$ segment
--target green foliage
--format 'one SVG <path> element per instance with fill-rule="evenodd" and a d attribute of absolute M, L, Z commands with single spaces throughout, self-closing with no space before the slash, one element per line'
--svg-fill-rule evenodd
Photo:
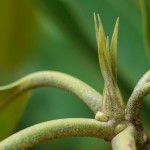
<path fill-rule="evenodd" d="M 144 0 L 142 1 L 143 0 L 139 1 L 141 2 L 142 11 L 143 17 L 143 23 L 144 37 L 146 49 L 147 49 L 149 58 L 150 58 L 150 1 L 148 0 Z"/>
<path fill-rule="evenodd" d="M 0 134 L 0 140 L 2 140 L 7 137 L 15 131 L 16 125 L 17 125 L 19 121 L 23 111 L 25 107 L 29 96 L 29 92 L 26 92 L 21 95 L 17 97 L 12 99 L 14 92 L 17 91 L 18 85 L 17 86 L 2 88 L 0 88 Z"/>
<path fill-rule="evenodd" d="M 30 1 L 26 0 L 19 0 L 21 1 L 13 0 L 1 0 L 0 3 L 0 54 L 0 71 L 5 73 L 1 73 L 1 76 L 6 76 L 6 74 L 7 74 L 11 73 L 11 77 L 14 73 L 15 75 L 14 68 L 15 70 L 19 66 L 19 62 L 29 53 L 31 44 L 32 44 L 33 40 L 33 36 L 35 33 L 35 15 L 34 8 Z M 8 75 L 7 75 L 8 78 L 10 76 Z"/>
<path fill-rule="evenodd" d="M 95 15 L 94 13 L 95 28 L 96 32 L 96 36 L 98 48 L 98 54 L 101 70 L 104 80 L 104 84 L 103 97 L 102 101 L 103 101 L 102 107 L 102 111 L 110 118 L 115 118 L 121 119 L 124 115 L 124 105 L 122 97 L 117 84 L 117 43 L 118 31 L 118 27 L 119 19 L 117 19 L 113 34 L 110 48 L 109 47 L 109 42 L 108 37 L 106 38 L 102 23 L 100 19 L 100 17 L 98 14 L 98 21 L 99 23 L 97 25 L 97 20 Z"/>
<path fill-rule="evenodd" d="M 39 30 L 35 45 L 31 49 L 35 51 L 32 54 L 28 53 L 29 54 L 24 63 L 18 71 L 16 70 L 17 77 L 32 72 L 39 70 L 57 70 L 71 74 L 78 77 L 91 85 L 99 91 L 102 91 L 103 84 L 100 76 L 97 56 L 97 51 L 93 23 L 93 12 L 100 13 L 107 35 L 112 35 L 112 31 L 114 25 L 114 21 L 119 15 L 120 19 L 118 54 L 118 68 L 119 74 L 118 78 L 121 89 L 126 100 L 128 98 L 135 84 L 141 76 L 149 67 L 144 49 L 141 28 L 141 20 L 142 20 L 139 8 L 133 2 L 133 0 L 113 0 L 100 1 L 94 0 L 81 1 L 79 0 L 75 1 L 45 0 L 34 1 L 30 6 L 36 5 L 36 12 Z M 94 117 L 92 113 L 79 101 L 76 101 L 76 98 L 63 92 L 51 89 L 45 90 L 47 89 L 35 91 L 28 105 L 18 128 L 21 129 L 36 123 L 56 118 L 77 117 Z M 95 139 L 88 139 L 76 139 L 68 140 L 70 139 L 59 140 L 45 144 L 34 149 L 47 149 L 47 147 L 54 149 L 76 149 L 81 150 L 88 149 L 90 150 L 92 145 L 97 149 L 103 148 L 107 150 L 109 146 L 100 141 Z M 150 105 L 150 101 L 147 100 L 144 105 L 143 113 L 144 125 L 149 133 L 150 131 L 149 127 L 150 125 L 150 119 L 148 115 Z M 7 54 L 7 50 L 3 58 L 1 54 L 0 57 L 10 63 L 10 57 L 6 56 L 14 56 L 15 53 Z M 4 75 L 1 81 L 8 80 Z M 58 106 L 58 102 L 54 99 L 61 99 Z M 0 45 L 4 44 L 2 40 L 0 40 Z M 15 62 L 15 58 L 9 65 Z M 30 37 L 30 31 L 27 36 Z M 27 32 L 31 30 L 23 30 Z M 5 68 L 1 66 L 1 70 Z M 8 31 L 6 26 L 5 31 Z M 1 39 L 5 38 L 4 35 Z M 102 143 L 106 146 L 103 147 Z M 26 5 L 20 5 L 23 7 Z M 19 74 L 21 69 L 21 75 Z M 12 78 L 8 79 L 12 81 Z M 27 11 L 31 9 L 26 9 Z M 9 41 L 6 45 L 8 45 Z M 0 52 L 2 52 L 1 48 Z"/>
<path fill-rule="evenodd" d="M 149 71 L 142 77 L 135 87 L 125 107 L 120 94 L 117 82 L 116 75 L 117 74 L 116 69 L 117 64 L 113 65 L 110 63 L 116 63 L 117 56 L 117 46 L 118 24 L 118 18 L 115 26 L 113 36 L 111 43 L 113 45 L 113 49 L 109 50 L 109 42 L 106 38 L 99 14 L 98 19 L 99 24 L 97 24 L 97 19 L 94 13 L 95 28 L 96 32 L 96 36 L 98 48 L 98 53 L 100 64 L 101 70 L 104 80 L 104 91 L 102 96 L 96 91 L 92 88 L 83 82 L 69 75 L 62 73 L 51 71 L 46 71 L 34 73 L 10 85 L 3 87 L 1 87 L 1 91 L 7 91 L 8 89 L 12 89 L 10 94 L 7 99 L 6 97 L 3 104 L 2 102 L 2 108 L 22 93 L 34 88 L 42 86 L 49 86 L 59 88 L 67 91 L 75 95 L 85 102 L 94 113 L 96 113 L 95 119 L 81 119 L 83 118 L 66 119 L 50 121 L 32 126 L 21 131 L 7 138 L 0 142 L 0 149 L 5 150 L 10 150 L 27 149 L 37 145 L 48 140 L 53 140 L 53 139 L 76 136 L 82 136 L 97 137 L 105 140 L 111 142 L 113 150 L 128 149 L 134 150 L 138 149 L 142 149 L 147 146 L 149 147 L 150 145 L 149 137 L 142 125 L 142 122 L 140 117 L 141 107 L 140 107 L 145 96 L 150 93 Z M 2 92 L 2 96 L 6 94 Z"/>
<path fill-rule="evenodd" d="M 1 124 L 1 128 L 2 135 L 1 133 L 2 138 L 5 137 L 5 132 L 7 136 L 9 132 L 9 134 L 10 134 L 16 125 L 22 112 L 26 102 L 28 98 L 28 92 L 26 91 L 29 91 L 34 88 L 42 86 L 49 86 L 59 88 L 67 91 L 74 94 L 86 103 L 89 107 L 95 113 L 98 111 L 101 106 L 101 100 L 102 98 L 100 94 L 89 86 L 83 82 L 75 78 L 65 74 L 57 72 L 49 71 L 42 71 L 44 72 L 40 72 L 34 73 L 25 77 L 24 78 L 17 81 L 16 82 L 6 86 L 0 87 L 0 105 L 1 111 L 0 116 L 1 114 L 0 120 Z"/>

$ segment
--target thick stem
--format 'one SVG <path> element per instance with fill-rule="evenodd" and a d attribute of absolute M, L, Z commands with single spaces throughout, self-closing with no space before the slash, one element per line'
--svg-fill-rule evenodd
<path fill-rule="evenodd" d="M 126 119 L 134 124 L 136 128 L 138 136 L 138 143 L 139 147 L 143 147 L 147 141 L 147 136 L 148 136 L 145 132 L 143 127 L 142 124 L 140 117 L 140 116 L 142 101 L 146 95 L 148 95 L 150 92 L 150 81 L 149 83 L 145 83 L 144 85 L 140 87 L 135 90 L 134 91 L 129 100 L 126 108 L 126 115 L 125 117 Z M 146 135 L 146 139 L 145 137 Z"/>
<path fill-rule="evenodd" d="M 142 101 L 146 95 L 150 93 L 150 82 L 149 84 L 150 80 L 150 71 L 148 71 L 148 73 L 147 71 L 141 79 L 140 79 L 135 88 L 133 92 L 128 101 L 126 109 L 126 119 L 133 122 L 137 120 L 137 119 L 139 120 L 140 113 Z"/>
<path fill-rule="evenodd" d="M 150 71 L 148 71 L 140 80 L 136 86 L 131 96 L 128 101 L 126 109 L 126 114 L 125 116 L 126 120 L 127 120 L 133 123 L 136 128 L 138 136 L 138 145 L 141 147 L 143 147 L 147 141 L 147 138 L 144 138 L 148 136 L 145 132 L 143 127 L 142 124 L 140 117 L 141 108 L 142 102 L 145 96 L 149 94 L 150 94 Z"/>
<path fill-rule="evenodd" d="M 112 146 L 113 150 L 136 150 L 136 131 L 134 127 L 132 126 L 128 126 L 127 128 L 113 138 L 112 142 Z"/>
<path fill-rule="evenodd" d="M 6 104 L 12 101 L 12 99 L 26 91 L 31 90 L 31 89 L 43 86 L 49 86 L 59 88 L 74 94 L 75 95 L 85 102 L 94 113 L 95 111 L 95 113 L 100 110 L 101 105 L 102 101 L 101 103 L 102 96 L 96 91 L 88 85 L 78 79 L 66 74 L 52 71 L 44 71 L 35 73 L 29 75 L 14 83 L 7 86 L 0 87 L 0 91 L 11 89 L 15 88 L 15 89 L 9 97 L 6 97 L 0 104 L 0 108 L 6 107 L 5 106 Z"/>
<path fill-rule="evenodd" d="M 38 124 L 31 127 L 25 129 L 9 137 L 0 143 L 0 150 L 24 150 L 32 147 L 49 140 L 52 140 L 65 137 L 91 137 L 102 138 L 106 139 L 110 141 L 113 138 L 114 134 L 114 126 L 112 122 L 100 122 L 93 119 L 81 119 L 74 118 L 76 119 L 63 119 L 50 121 Z"/>
<path fill-rule="evenodd" d="M 142 86 L 140 87 L 135 89 L 132 94 L 127 104 L 126 111 L 126 119 L 132 122 L 133 123 L 138 122 L 136 121 L 140 120 L 140 113 L 141 109 L 142 101 L 146 95 L 150 94 L 150 82 L 146 83 Z"/>

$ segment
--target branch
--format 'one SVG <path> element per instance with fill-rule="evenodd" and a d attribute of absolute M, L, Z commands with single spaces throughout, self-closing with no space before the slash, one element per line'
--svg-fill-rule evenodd
<path fill-rule="evenodd" d="M 143 127 L 142 124 L 140 117 L 141 108 L 142 102 L 145 96 L 149 94 L 150 94 L 150 71 L 148 71 L 140 80 L 136 86 L 133 92 L 128 101 L 126 108 L 126 112 L 125 116 L 126 120 L 130 121 L 131 122 L 135 125 L 137 131 L 138 137 L 138 146 L 140 147 L 144 147 L 142 146 L 146 145 L 148 136 L 145 132 Z M 147 138 L 144 138 L 145 137 Z"/>
<path fill-rule="evenodd" d="M 144 86 L 137 88 L 139 89 L 134 90 L 134 91 L 129 100 L 127 104 L 126 115 L 126 119 L 134 123 L 138 118 L 139 120 L 140 114 L 142 101 L 146 95 L 150 94 L 150 82 L 147 83 L 143 85 Z"/>
<path fill-rule="evenodd" d="M 13 93 L 7 97 L 6 97 L 4 101 L 0 103 L 0 108 L 1 108 L 5 107 L 7 103 L 11 102 L 12 100 L 13 99 L 24 92 L 32 89 L 35 88 L 43 86 L 49 86 L 57 88 L 62 89 L 71 93 L 72 93 L 78 97 L 85 102 L 92 111 L 96 113 L 96 112 L 100 110 L 101 105 L 102 101 L 101 103 L 102 96 L 95 90 L 85 83 L 78 79 L 66 74 L 52 71 L 44 71 L 35 73 L 29 75 L 14 83 L 9 85 L 0 87 L 0 91 L 16 88 L 18 89 L 11 92 Z"/>
<path fill-rule="evenodd" d="M 150 94 L 150 71 L 148 71 L 140 80 L 136 86 L 133 92 L 128 101 L 126 109 L 126 119 L 130 121 L 135 124 L 136 121 L 139 120 L 140 120 L 140 113 L 141 109 L 142 101 L 146 95 Z"/>
<path fill-rule="evenodd" d="M 150 92 L 150 82 L 147 83 L 146 83 L 141 87 L 138 88 L 140 89 L 135 90 L 131 96 L 127 105 L 126 114 L 125 118 L 129 121 L 133 123 L 135 125 L 138 135 L 138 145 L 141 147 L 143 147 L 147 141 L 147 137 L 146 139 L 143 137 L 147 136 L 146 137 L 149 135 L 146 135 L 145 131 L 144 131 L 140 117 L 141 107 L 142 101 L 146 95 L 148 95 Z M 146 136 L 143 136 L 144 135 Z"/>
<path fill-rule="evenodd" d="M 133 126 L 128 126 L 127 128 L 113 138 L 112 142 L 112 146 L 113 150 L 136 150 L 136 131 Z"/>
<path fill-rule="evenodd" d="M 0 143 L 0 149 L 3 150 L 16 150 L 20 149 L 23 150 L 28 149 L 39 144 L 49 140 L 52 140 L 60 138 L 69 137 L 90 137 L 103 138 L 109 140 L 113 139 L 114 133 L 114 126 L 112 122 L 100 122 L 93 119 L 79 119 L 75 118 L 77 119 L 62 119 L 50 121 L 38 124 L 31 127 L 25 129 L 9 137 Z M 109 139 L 106 138 L 110 137 L 109 138 Z"/>

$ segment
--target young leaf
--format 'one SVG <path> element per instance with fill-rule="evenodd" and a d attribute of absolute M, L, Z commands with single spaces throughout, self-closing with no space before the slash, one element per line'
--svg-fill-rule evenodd
<path fill-rule="evenodd" d="M 111 42 L 110 51 L 110 55 L 111 65 L 113 76 L 116 82 L 117 82 L 117 47 L 118 33 L 118 29 L 119 17 L 116 22 L 116 23 L 112 37 Z"/>
<path fill-rule="evenodd" d="M 94 18 L 95 30 L 96 36 L 97 46 L 98 44 L 98 33 L 99 31 L 97 21 L 95 13 L 94 14 Z"/>
<path fill-rule="evenodd" d="M 96 17 L 94 13 L 94 18 L 96 34 L 96 37 L 98 45 L 98 53 L 101 71 L 104 79 L 104 86 L 102 104 L 102 110 L 105 115 L 110 118 L 122 119 L 124 112 L 124 105 L 117 83 L 117 60 L 117 44 L 118 26 L 118 18 L 117 20 L 112 38 L 111 45 L 111 52 L 109 52 L 109 39 L 108 37 L 106 38 L 102 23 L 99 15 L 98 14 L 98 19 L 99 27 L 97 24 Z"/>
<path fill-rule="evenodd" d="M 106 82 L 110 82 L 108 81 L 112 80 L 112 75 L 110 63 L 109 53 L 109 49 L 107 49 L 108 44 L 104 31 L 102 23 L 99 14 L 98 16 L 98 20 L 99 26 L 97 30 L 97 27 L 96 27 L 96 33 L 97 39 L 98 49 L 98 53 L 99 61 L 103 77 L 105 81 Z M 95 26 L 98 26 L 97 25 L 97 21 L 95 21 L 95 25 L 96 24 Z M 94 20 L 96 20 L 96 16 L 95 18 L 94 16 L 95 19 Z"/>

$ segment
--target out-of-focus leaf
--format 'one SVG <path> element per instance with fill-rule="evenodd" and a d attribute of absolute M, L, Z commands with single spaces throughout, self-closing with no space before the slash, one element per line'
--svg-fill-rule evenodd
<path fill-rule="evenodd" d="M 18 96 L 12 100 L 13 101 L 7 104 L 8 105 L 3 105 L 7 99 L 11 99 L 12 94 L 17 90 L 18 86 L 19 85 L 15 85 L 13 86 L 9 86 L 5 88 L 0 88 L 0 141 L 8 136 L 14 131 L 17 124 L 21 116 L 23 110 L 26 105 L 29 96 L 29 92 L 25 92 L 25 93 Z"/>
<path fill-rule="evenodd" d="M 144 37 L 145 46 L 148 52 L 149 60 L 150 58 L 150 1 L 148 0 L 141 0 L 140 3 L 141 1 L 141 6 L 143 17 L 143 23 Z"/>
<path fill-rule="evenodd" d="M 74 1 L 67 1 L 57 0 L 53 1 L 49 0 L 45 0 L 41 1 L 42 0 L 37 0 L 36 3 L 43 9 L 39 10 L 42 11 L 50 20 L 54 22 L 56 26 L 58 26 L 65 36 L 70 39 L 71 42 L 78 47 L 83 47 L 83 51 L 86 50 L 86 53 L 92 53 L 91 49 L 94 49 L 96 52 L 97 50 L 95 46 L 94 47 L 95 37 L 91 41 L 91 39 L 88 27 L 85 23 L 84 15 L 80 14 L 82 13 L 80 9 L 80 7 L 78 7 L 78 3 L 77 3 Z M 92 16 L 93 18 L 93 14 L 92 12 Z M 97 54 L 95 53 L 94 53 L 95 55 Z M 90 56 L 93 57 L 93 55 Z"/>
<path fill-rule="evenodd" d="M 35 32 L 35 15 L 34 8 L 32 4 L 29 0 L 0 0 L 0 64 L 1 78 L 3 72 L 6 73 L 10 73 L 11 71 L 11 76 L 14 72 L 15 74 L 14 70 L 18 65 L 21 60 L 26 56 L 29 51 L 29 49 L 33 40 L 33 36 Z"/>
<path fill-rule="evenodd" d="M 27 61 L 29 67 L 27 72 L 31 72 L 39 70 L 48 69 L 57 70 L 71 74 L 79 78 L 88 83 L 100 91 L 102 91 L 103 84 L 98 64 L 98 60 L 96 42 L 94 29 L 93 16 L 93 12 L 99 13 L 103 22 L 106 33 L 111 36 L 116 18 L 119 16 L 120 22 L 118 48 L 118 68 L 119 73 L 118 75 L 119 83 L 122 88 L 124 99 L 127 100 L 135 84 L 145 71 L 149 68 L 148 65 L 142 41 L 141 24 L 141 15 L 139 10 L 132 0 L 105 0 L 107 1 L 101 0 L 78 0 L 74 1 L 62 0 L 39 0 L 33 2 L 39 2 L 37 15 L 41 13 L 44 15 L 38 16 L 42 21 L 42 25 L 40 27 L 41 34 L 36 46 L 36 54 L 32 59 Z M 37 91 L 31 99 L 20 125 L 20 129 L 21 129 L 39 122 L 51 119 L 70 117 L 93 117 L 90 112 L 86 110 L 82 104 L 75 100 L 75 98 L 55 90 L 49 89 L 53 91 L 49 95 L 49 91 Z M 69 143 L 65 138 L 61 142 L 57 140 L 44 145 L 34 148 L 40 150 L 49 148 L 52 149 L 68 149 L 77 150 L 91 149 L 91 139 L 88 141 L 81 139 L 77 141 L 70 139 Z M 102 147 L 102 142 L 98 142 L 97 146 L 95 145 L 94 149 L 109 149 Z M 62 100 L 60 104 L 54 99 L 60 99 Z M 147 118 L 145 124 L 147 121 L 148 127 L 150 122 Z M 72 107 L 78 108 L 75 111 Z M 67 98 L 69 102 L 65 103 Z M 56 111 L 56 105 L 57 107 L 59 111 Z M 150 109 L 144 109 L 148 112 Z M 53 99 L 53 101 L 49 101 L 49 99 Z M 148 108 L 148 104 L 144 105 Z M 42 102 L 41 99 L 45 99 Z M 73 101 L 69 101 L 70 98 Z M 36 106 L 36 109 L 32 109 Z M 148 113 L 146 113 L 148 117 Z"/>

